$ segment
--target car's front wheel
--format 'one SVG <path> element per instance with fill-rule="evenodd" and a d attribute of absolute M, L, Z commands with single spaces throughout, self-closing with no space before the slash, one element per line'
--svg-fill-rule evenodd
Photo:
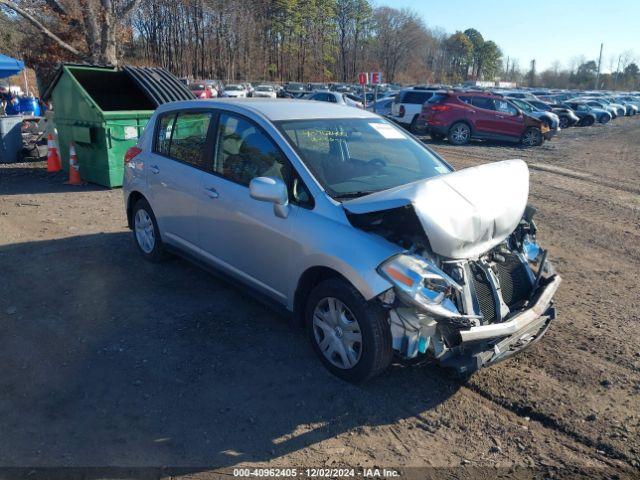
<path fill-rule="evenodd" d="M 463 145 L 469 142 L 471 135 L 471 129 L 466 123 L 462 122 L 457 122 L 452 125 L 449 130 L 448 134 L 448 138 L 450 143 L 456 145 Z"/>
<path fill-rule="evenodd" d="M 366 301 L 358 291 L 348 282 L 340 278 L 331 278 L 320 283 L 313 289 L 308 298 L 305 311 L 305 320 L 309 337 L 315 351 L 326 368 L 337 376 L 350 382 L 361 382 L 377 375 L 387 368 L 392 358 L 391 334 L 386 311 L 375 303 Z"/>
<path fill-rule="evenodd" d="M 164 259 L 166 255 L 159 231 L 154 213 L 146 199 L 142 198 L 135 203 L 132 213 L 132 221 L 134 241 L 140 252 L 146 259 L 154 262 L 158 262 Z"/>
<path fill-rule="evenodd" d="M 539 146 L 543 144 L 544 140 L 541 133 L 540 129 L 536 127 L 528 127 L 522 136 L 521 140 L 522 146 L 528 147 Z"/>
<path fill-rule="evenodd" d="M 611 119 L 612 118 L 608 115 L 601 115 L 601 117 L 599 119 L 599 123 L 604 124 L 608 123 Z"/>

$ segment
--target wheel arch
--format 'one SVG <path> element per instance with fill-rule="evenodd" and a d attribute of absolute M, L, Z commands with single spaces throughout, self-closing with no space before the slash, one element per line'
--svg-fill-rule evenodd
<path fill-rule="evenodd" d="M 472 136 L 474 133 L 474 129 L 472 123 L 468 120 L 464 118 L 462 119 L 456 120 L 450 123 L 448 127 L 447 128 L 447 135 L 453 126 L 459 123 L 462 123 L 468 126 Z"/>
<path fill-rule="evenodd" d="M 304 321 L 304 311 L 307 299 L 313 288 L 322 282 L 330 278 L 340 278 L 352 285 L 354 284 L 338 271 L 330 267 L 317 265 L 306 269 L 299 278 L 294 295 L 293 304 L 293 313 L 295 322 L 302 325 Z"/>
<path fill-rule="evenodd" d="M 133 227 L 133 223 L 132 212 L 134 205 L 141 199 L 149 200 L 140 192 L 136 190 L 131 192 L 130 191 L 127 201 L 126 209 L 127 221 L 128 226 L 131 230 Z"/>

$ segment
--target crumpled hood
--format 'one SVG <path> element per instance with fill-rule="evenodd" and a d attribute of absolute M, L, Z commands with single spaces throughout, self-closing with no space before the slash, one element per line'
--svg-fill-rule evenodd
<path fill-rule="evenodd" d="M 391 209 L 411 204 L 429 240 L 433 252 L 444 257 L 458 259 L 477 257 L 500 243 L 510 235 L 521 220 L 527 203 L 529 187 L 529 174 L 527 164 L 521 160 L 507 160 L 473 167 L 405 185 L 344 202 L 343 207 L 352 214 L 361 214 Z"/>

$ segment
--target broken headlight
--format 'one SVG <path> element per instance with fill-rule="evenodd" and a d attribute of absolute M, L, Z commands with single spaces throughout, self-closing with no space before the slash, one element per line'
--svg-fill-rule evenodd
<path fill-rule="evenodd" d="M 379 266 L 378 270 L 380 274 L 393 284 L 399 297 L 405 301 L 435 316 L 444 317 L 458 317 L 460 314 L 451 298 L 455 290 L 461 291 L 462 287 L 448 275 L 430 262 L 422 258 L 412 255 L 402 254 L 391 258 Z"/>

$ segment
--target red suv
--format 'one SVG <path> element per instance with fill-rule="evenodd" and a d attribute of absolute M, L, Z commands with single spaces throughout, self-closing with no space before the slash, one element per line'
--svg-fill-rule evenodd
<path fill-rule="evenodd" d="M 520 142 L 526 146 L 540 145 L 552 135 L 551 130 L 539 120 L 525 114 L 508 100 L 502 97 L 485 93 L 444 91 L 434 94 L 429 101 L 424 104 L 417 122 L 418 129 L 427 129 L 433 139 L 440 140 L 447 136 L 450 144 L 461 145 L 465 144 L 472 139 L 487 139 Z"/>

